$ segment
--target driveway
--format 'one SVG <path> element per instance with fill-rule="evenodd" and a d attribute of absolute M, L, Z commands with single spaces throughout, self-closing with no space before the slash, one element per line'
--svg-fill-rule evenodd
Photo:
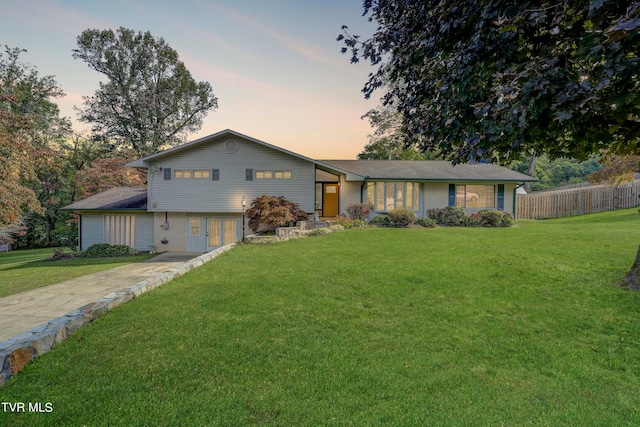
<path fill-rule="evenodd" d="M 99 272 L 40 288 L 5 297 L 0 298 L 0 341 L 4 341 L 97 300 L 113 292 L 119 291 L 148 278 L 167 271 L 202 254 L 198 253 L 165 253 L 147 260 Z"/>

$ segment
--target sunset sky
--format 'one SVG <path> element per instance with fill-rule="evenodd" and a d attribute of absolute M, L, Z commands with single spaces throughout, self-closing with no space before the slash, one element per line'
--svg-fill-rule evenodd
<path fill-rule="evenodd" d="M 66 93 L 64 98 L 56 100 L 63 116 L 71 117 L 76 131 L 88 130 L 90 125 L 77 122 L 73 107 L 82 105 L 82 97 L 92 95 L 105 77 L 70 55 L 76 46 L 76 37 L 85 29 L 115 29 L 121 26 L 138 31 L 150 31 L 153 36 L 163 38 L 178 54 L 197 81 L 209 81 L 219 101 L 219 109 L 209 113 L 201 130 L 188 138 L 196 139 L 228 128 L 312 158 L 354 159 L 368 141 L 367 135 L 372 132 L 368 122 L 359 118 L 379 103 L 379 93 L 366 102 L 361 91 L 369 73 L 376 70 L 367 64 L 350 64 L 348 55 L 339 53 L 342 46 L 336 39 L 343 25 L 348 25 L 352 31 L 363 36 L 370 35 L 376 27 L 362 16 L 362 0 L 184 0 L 180 1 L 124 0 L 97 1 L 89 0 L 48 1 L 42 0 L 4 0 L 0 18 L 0 44 L 27 49 L 20 59 L 36 67 L 42 75 L 53 75 Z"/>

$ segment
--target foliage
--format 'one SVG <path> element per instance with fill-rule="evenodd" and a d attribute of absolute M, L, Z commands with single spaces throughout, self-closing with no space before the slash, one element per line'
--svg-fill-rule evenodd
<path fill-rule="evenodd" d="M 126 245 L 112 245 L 102 243 L 104 244 L 94 244 L 87 248 L 85 252 L 85 256 L 92 258 L 105 258 L 127 256 L 132 256 L 137 255 L 141 252 L 131 247 Z"/>
<path fill-rule="evenodd" d="M 543 155 L 537 157 L 533 174 L 539 181 L 531 183 L 531 190 L 536 191 L 545 190 L 563 186 L 587 181 L 589 175 L 603 168 L 598 157 L 592 157 L 585 161 L 581 161 L 573 159 L 561 158 L 550 160 L 547 156 Z M 532 158 L 528 157 L 520 161 L 513 162 L 510 166 L 510 168 L 519 172 L 527 174 L 529 163 Z"/>
<path fill-rule="evenodd" d="M 27 51 L 17 48 L 5 47 L 5 52 L 0 54 L 0 206 L 4 206 L 0 214 L 0 234 L 9 234 L 11 239 L 17 241 L 17 248 L 25 241 L 36 245 L 51 244 L 51 232 L 60 218 L 58 211 L 61 206 L 70 202 L 65 191 L 69 183 L 64 173 L 63 160 L 57 146 L 70 134 L 70 123 L 68 119 L 59 117 L 59 108 L 50 100 L 64 95 L 53 76 L 40 76 L 36 68 L 21 61 L 20 55 Z"/>
<path fill-rule="evenodd" d="M 369 142 L 364 148 L 362 152 L 358 154 L 358 159 L 367 160 L 379 159 L 394 160 L 433 160 L 437 158 L 437 155 L 430 153 L 423 153 L 418 149 L 419 145 L 417 142 L 411 143 L 411 139 L 404 131 L 402 124 L 402 116 L 392 107 L 383 105 L 369 111 L 361 117 L 369 120 L 371 127 L 375 128 L 374 133 L 368 136 Z"/>
<path fill-rule="evenodd" d="M 634 180 L 636 173 L 640 173 L 640 155 L 623 155 L 621 156 L 612 156 L 606 160 L 608 160 L 606 166 L 602 169 L 591 174 L 587 177 L 590 183 L 603 183 L 617 185 Z"/>
<path fill-rule="evenodd" d="M 431 209 L 427 210 L 428 217 L 435 220 L 438 225 L 449 226 L 459 226 L 464 225 L 465 217 L 465 212 L 463 208 L 452 206 L 448 206 L 440 209 Z"/>
<path fill-rule="evenodd" d="M 369 214 L 371 210 L 371 206 L 367 204 L 350 204 L 347 208 L 347 213 L 349 217 L 355 220 L 365 220 Z"/>
<path fill-rule="evenodd" d="M 388 218 L 392 226 L 397 227 L 407 227 L 415 222 L 416 218 L 416 214 L 412 211 L 407 209 L 401 208 L 396 209 L 388 211 Z"/>
<path fill-rule="evenodd" d="M 483 210 L 479 212 L 481 225 L 484 227 L 507 227 L 513 225 L 513 220 L 509 214 L 507 213 L 495 210 Z"/>
<path fill-rule="evenodd" d="M 300 209 L 298 204 L 287 200 L 282 196 L 274 196 L 264 195 L 255 199 L 245 213 L 249 226 L 254 232 L 258 232 L 261 227 L 267 226 L 278 227 L 285 226 L 290 223 L 307 219 L 308 214 Z"/>
<path fill-rule="evenodd" d="M 371 225 L 381 227 L 389 227 L 391 226 L 391 222 L 387 215 L 378 215 L 374 217 L 369 221 L 370 226 Z"/>
<path fill-rule="evenodd" d="M 198 131 L 208 111 L 217 107 L 217 98 L 213 95 L 211 85 L 206 82 L 196 82 L 175 51 L 161 38 L 154 38 L 150 32 L 141 33 L 121 27 L 116 30 L 85 30 L 77 39 L 78 48 L 73 50 L 73 57 L 85 61 L 90 68 L 103 74 L 109 79 L 106 83 L 101 83 L 94 96 L 84 98 L 84 108 L 80 110 L 80 121 L 91 123 L 93 132 L 115 142 L 121 147 L 132 149 L 141 157 L 180 142 L 185 135 Z"/>
<path fill-rule="evenodd" d="M 638 56 L 640 41 L 640 3 L 633 1 L 581 1 L 565 0 L 551 4 L 541 1 L 519 3 L 507 0 L 492 0 L 488 2 L 461 2 L 453 0 L 398 2 L 387 0 L 365 0 L 364 15 L 379 25 L 372 37 L 363 41 L 349 34 L 346 25 L 337 39 L 346 43 L 342 53 L 351 52 L 352 63 L 363 59 L 378 67 L 362 89 L 368 98 L 375 89 L 388 84 L 392 87 L 384 98 L 386 104 L 394 103 L 402 118 L 408 136 L 421 136 L 422 151 L 438 150 L 456 162 L 465 162 L 471 159 L 489 159 L 502 162 L 519 159 L 523 153 L 546 153 L 552 158 L 566 157 L 583 159 L 603 148 L 618 154 L 638 153 L 640 134 L 640 64 Z"/>
<path fill-rule="evenodd" d="M 131 151 L 129 155 L 98 159 L 92 161 L 89 167 L 76 173 L 76 185 L 77 197 L 82 199 L 114 187 L 126 186 L 133 187 L 144 187 L 146 180 L 146 173 L 136 169 L 124 167 L 124 164 L 130 161 L 134 158 L 135 154 Z"/>
<path fill-rule="evenodd" d="M 420 226 L 422 227 L 429 228 L 433 228 L 437 225 L 435 220 L 430 218 L 422 217 L 424 218 L 420 218 L 416 219 L 415 223 Z"/>

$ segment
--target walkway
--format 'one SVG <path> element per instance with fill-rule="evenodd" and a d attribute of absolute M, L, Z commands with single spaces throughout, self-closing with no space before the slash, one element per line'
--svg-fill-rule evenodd
<path fill-rule="evenodd" d="M 105 313 L 200 266 L 233 247 L 234 243 L 204 254 L 194 253 L 164 253 L 152 259 L 119 267 L 0 299 L 0 386 L 4 385 L 9 378 L 19 373 L 31 360 L 46 353 L 80 328 Z"/>

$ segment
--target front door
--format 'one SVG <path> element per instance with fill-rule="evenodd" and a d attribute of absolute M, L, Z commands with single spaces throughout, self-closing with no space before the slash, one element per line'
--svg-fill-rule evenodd
<path fill-rule="evenodd" d="M 237 240 L 236 233 L 236 218 L 207 218 L 207 250 L 209 251 L 221 246 L 235 242 Z"/>
<path fill-rule="evenodd" d="M 339 212 L 339 185 L 336 183 L 325 183 L 323 186 L 323 217 L 337 217 Z"/>

